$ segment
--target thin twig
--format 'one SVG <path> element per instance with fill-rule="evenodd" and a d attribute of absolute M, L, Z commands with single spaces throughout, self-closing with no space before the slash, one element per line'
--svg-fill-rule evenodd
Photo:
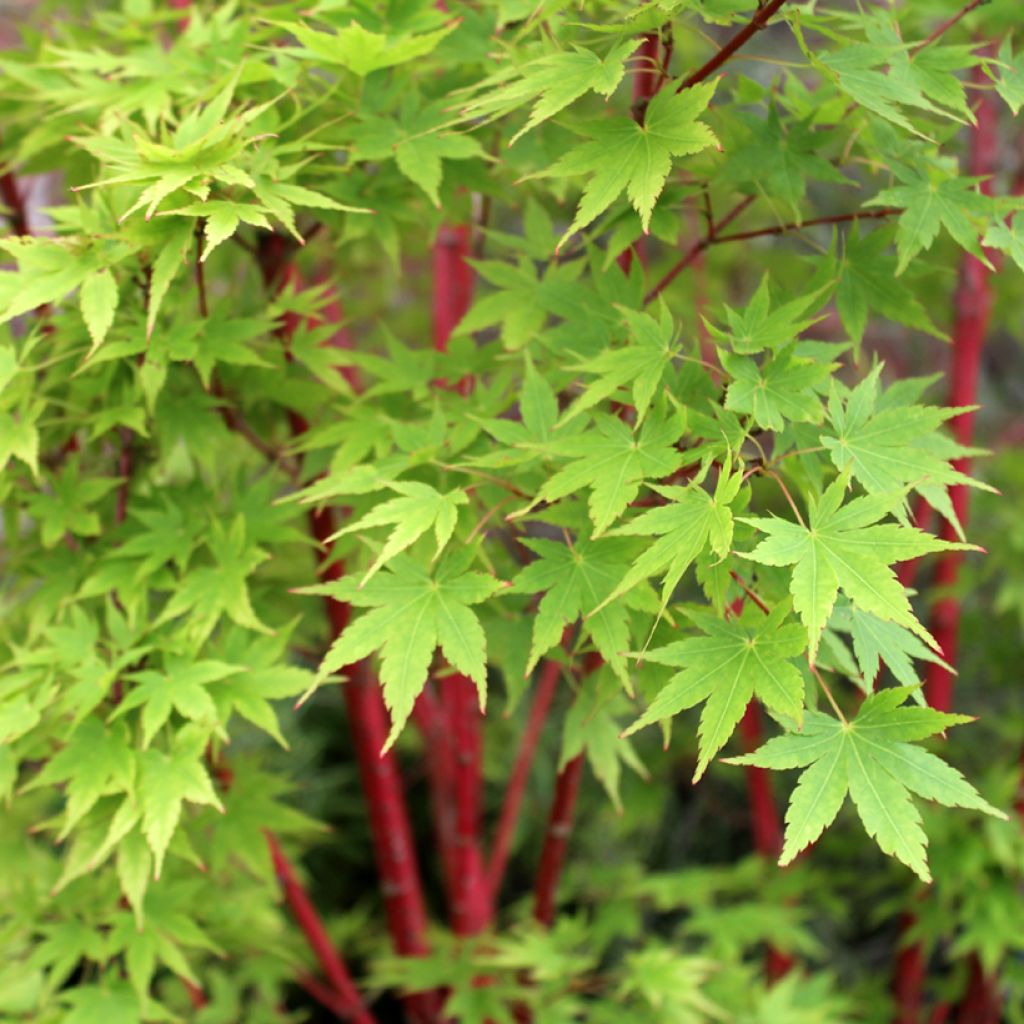
<path fill-rule="evenodd" d="M 765 28 L 772 16 L 782 7 L 786 0 L 771 0 L 760 7 L 747 24 L 741 29 L 726 43 L 719 50 L 714 56 L 698 69 L 682 80 L 676 91 L 681 92 L 705 80 L 732 57 L 734 53 L 759 31 Z"/>
<path fill-rule="evenodd" d="M 938 26 L 930 35 L 910 49 L 909 54 L 911 59 L 924 49 L 936 41 L 968 14 L 980 6 L 987 4 L 990 0 L 970 0 L 960 11 Z"/>
<path fill-rule="evenodd" d="M 844 726 L 849 726 L 848 721 L 843 713 L 829 687 L 815 664 L 808 660 L 808 665 L 810 670 L 816 679 L 825 695 L 829 703 Z"/>
<path fill-rule="evenodd" d="M 692 246 L 687 252 L 664 276 L 645 298 L 645 304 L 650 303 L 684 270 L 696 261 L 702 252 L 711 246 L 769 236 L 775 236 L 813 226 L 844 223 L 866 219 L 878 219 L 900 214 L 904 211 L 899 208 L 886 208 L 878 210 L 858 211 L 809 219 L 798 223 L 794 222 L 730 234 L 721 234 L 721 229 L 737 218 L 755 198 L 747 197 L 719 222 L 710 228 L 705 236 Z"/>
<path fill-rule="evenodd" d="M 685 269 L 695 261 L 709 244 L 708 236 L 695 243 L 687 252 L 662 278 L 646 295 L 644 301 L 645 306 L 651 302 Z M 740 216 L 754 200 L 754 196 L 748 196 L 735 206 L 714 228 L 715 232 L 726 226 Z"/>

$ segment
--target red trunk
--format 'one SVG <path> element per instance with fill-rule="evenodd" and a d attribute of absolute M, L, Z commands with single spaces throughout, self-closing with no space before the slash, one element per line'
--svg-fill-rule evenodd
<path fill-rule="evenodd" d="M 779 858 L 782 847 L 782 830 L 768 772 L 764 769 L 747 765 L 746 770 L 748 797 L 751 814 L 751 825 L 755 847 L 760 854 L 772 860 Z M 761 716 L 758 705 L 752 701 L 748 706 L 741 722 L 741 732 L 745 749 L 749 752 L 756 750 L 762 742 Z"/>
<path fill-rule="evenodd" d="M 452 757 L 455 839 L 450 891 L 452 928 L 459 935 L 475 935 L 487 927 L 494 913 L 485 877 L 480 839 L 482 720 L 475 683 L 463 675 L 454 673 L 441 679 L 442 704 L 454 750 Z M 471 304 L 474 278 L 469 262 L 471 231 L 468 225 L 441 225 L 433 249 L 432 323 L 434 348 L 445 353 L 452 332 Z M 472 386 L 472 377 L 464 374 L 459 383 L 459 390 L 466 394 Z"/>
<path fill-rule="evenodd" d="M 526 788 L 537 747 L 557 689 L 562 669 L 557 661 L 546 661 L 541 670 L 526 726 L 509 780 L 495 833 L 488 873 L 488 884 L 493 902 L 497 903 Z"/>
<path fill-rule="evenodd" d="M 455 672 L 441 679 L 443 701 L 451 733 L 454 749 L 455 844 L 452 898 L 452 927 L 458 935 L 474 935 L 487 928 L 492 912 L 480 846 L 481 750 L 480 716 L 476 687 L 472 680 Z"/>
<path fill-rule="evenodd" d="M 992 310 L 991 270 L 973 255 L 964 254 L 955 301 L 956 307 L 953 334 L 950 406 L 971 406 L 976 402 L 978 377 L 982 350 Z M 998 115 L 991 97 L 982 88 L 977 113 L 977 121 L 971 133 L 970 174 L 986 178 L 980 188 L 991 194 L 991 176 L 996 168 L 998 149 Z M 961 609 L 958 597 L 946 595 L 934 606 L 931 630 L 947 662 L 955 666 L 957 658 L 957 641 Z M 926 692 L 930 704 L 938 710 L 949 711 L 952 703 L 953 675 L 942 666 L 932 664 L 928 669 Z M 942 591 L 956 586 L 963 552 L 949 551 L 942 555 L 937 568 L 936 584 Z M 951 421 L 952 433 L 961 445 L 972 446 L 974 432 L 974 412 L 963 412 Z M 950 489 L 951 502 L 960 522 L 966 526 L 969 510 L 969 487 L 958 485 Z M 949 523 L 943 523 L 943 539 L 955 540 L 956 536 Z M 965 458 L 953 463 L 960 472 L 969 472 L 970 461 Z M 985 85 L 984 73 L 977 69 L 973 77 L 976 87 Z"/>
<path fill-rule="evenodd" d="M 972 956 L 971 965 L 971 974 L 967 993 L 959 1008 L 956 1018 L 956 1024 L 1001 1024 L 1001 1000 L 993 979 L 985 974 L 977 958 Z"/>
<path fill-rule="evenodd" d="M 975 404 L 981 355 L 991 313 L 993 298 L 989 268 L 973 255 L 964 254 L 956 293 L 952 349 L 950 406 L 966 406 Z M 976 122 L 970 133 L 969 173 L 985 178 L 980 188 L 991 194 L 991 176 L 996 169 L 998 145 L 998 116 L 992 97 L 981 87 Z M 897 1024 L 919 1024 L 926 967 L 921 948 L 914 947 L 903 950 L 898 958 L 895 994 L 898 1006 Z M 934 604 L 930 628 L 947 663 L 956 666 L 961 599 L 948 593 Z M 950 711 L 953 700 L 953 674 L 940 664 L 928 665 L 925 689 L 928 704 L 940 711 Z M 934 582 L 941 591 L 952 590 L 957 583 L 963 552 L 947 551 L 940 557 Z M 960 445 L 973 445 L 974 412 L 963 412 L 951 421 L 952 432 Z M 951 503 L 959 520 L 966 528 L 969 510 L 969 489 L 961 484 L 950 488 Z M 949 522 L 943 522 L 941 536 L 948 541 L 958 539 Z M 973 76 L 974 85 L 984 87 L 985 77 L 979 66 Z M 969 472 L 969 459 L 964 458 L 953 463 L 960 472 Z M 925 507 L 918 505 L 917 514 L 922 520 L 927 514 Z M 911 566 L 901 579 L 912 580 L 914 570 Z M 978 1018 L 976 1024 L 985 1024 L 985 1018 Z M 971 967 L 979 970 L 976 960 Z"/>

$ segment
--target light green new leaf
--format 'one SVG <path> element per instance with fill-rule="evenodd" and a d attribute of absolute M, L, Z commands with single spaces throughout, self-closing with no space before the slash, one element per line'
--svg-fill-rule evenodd
<path fill-rule="evenodd" d="M 470 607 L 487 599 L 501 584 L 496 578 L 476 572 L 464 571 L 456 560 L 450 557 L 439 565 L 433 577 L 410 557 L 399 554 L 385 571 L 362 586 L 352 577 L 302 591 L 324 594 L 370 610 L 356 618 L 333 643 L 318 669 L 318 682 L 344 667 L 352 665 L 379 650 L 381 655 L 380 680 L 393 725 L 384 749 L 393 745 L 425 684 L 437 646 L 453 668 L 472 679 L 477 687 L 482 709 L 486 701 L 485 635 L 481 623 Z"/>
<path fill-rule="evenodd" d="M 967 716 L 947 714 L 923 707 L 902 707 L 912 692 L 911 687 L 879 691 L 865 700 L 857 717 L 847 724 L 817 712 L 808 712 L 803 731 L 771 739 L 753 754 L 729 760 L 733 763 L 773 769 L 804 768 L 786 814 L 786 834 L 780 865 L 788 864 L 833 822 L 848 792 L 865 827 L 885 853 L 895 856 L 926 882 L 931 881 L 925 851 L 927 841 L 912 794 L 952 807 L 975 809 L 1000 819 L 1007 816 L 985 801 L 960 773 L 936 756 L 910 743 L 970 720 Z"/>
<path fill-rule="evenodd" d="M 696 119 L 707 107 L 717 83 L 707 81 L 679 94 L 668 88 L 661 90 L 648 105 L 643 125 L 625 116 L 590 123 L 588 127 L 589 140 L 564 154 L 548 172 L 554 176 L 589 176 L 575 217 L 559 243 L 594 221 L 625 191 L 634 209 L 639 213 L 644 231 L 648 232 L 652 211 L 672 167 L 672 158 L 699 153 L 717 142 L 709 127 Z"/>
<path fill-rule="evenodd" d="M 998 54 L 998 75 L 995 80 L 996 89 L 1016 117 L 1019 113 L 1024 103 L 1024 53 L 1013 54 L 1011 38 L 1008 33 L 1003 39 Z"/>
<path fill-rule="evenodd" d="M 870 495 L 855 499 L 840 508 L 847 485 L 845 474 L 831 484 L 819 502 L 809 504 L 809 527 L 777 518 L 745 518 L 741 520 L 769 535 L 746 557 L 758 563 L 775 566 L 794 565 L 790 586 L 795 608 L 807 627 L 812 665 L 817 653 L 820 636 L 830 616 L 840 588 L 859 607 L 885 621 L 891 621 L 910 629 L 934 648 L 937 643 L 915 617 L 905 592 L 889 565 L 940 550 L 969 548 L 935 538 L 916 528 L 877 522 L 902 503 L 902 494 Z"/>
<path fill-rule="evenodd" d="M 138 831 L 132 831 L 118 844 L 116 864 L 118 879 L 122 890 L 134 913 L 137 926 L 141 929 L 144 923 L 143 910 L 144 899 L 153 868 L 153 858 L 145 837 Z"/>
<path fill-rule="evenodd" d="M 912 178 L 904 176 L 905 184 L 886 189 L 865 204 L 869 206 L 895 206 L 904 208 L 898 219 L 896 236 L 898 259 L 897 274 L 902 274 L 917 253 L 929 250 L 943 227 L 961 247 L 990 267 L 989 263 L 979 243 L 979 237 L 992 207 L 990 199 L 978 191 L 976 178 L 954 177 L 939 179 L 933 174 L 926 173 Z"/>
<path fill-rule="evenodd" d="M 142 815 L 142 832 L 154 856 L 154 878 L 159 880 L 165 855 L 179 823 L 184 802 L 213 806 L 223 813 L 223 808 L 214 790 L 209 776 L 201 760 L 201 750 L 198 758 L 192 749 L 177 749 L 169 754 L 153 749 L 138 753 L 139 775 L 137 792 Z"/>
<path fill-rule="evenodd" d="M 219 726 L 217 708 L 207 689 L 207 684 L 227 678 L 242 671 L 241 667 L 212 660 L 203 660 L 191 663 L 171 661 L 164 673 L 148 669 L 131 674 L 130 678 L 138 684 L 130 689 L 118 705 L 112 717 L 119 717 L 131 710 L 141 707 L 142 747 L 147 748 L 155 735 L 175 710 L 185 719 L 215 727 Z"/>
<path fill-rule="evenodd" d="M 58 834 L 59 840 L 64 840 L 101 797 L 120 792 L 131 792 L 134 785 L 135 767 L 128 735 L 123 725 L 108 728 L 97 717 L 90 715 L 83 720 L 60 751 L 49 760 L 44 768 L 25 788 L 30 789 L 64 782 L 66 801 L 63 826 Z"/>
<path fill-rule="evenodd" d="M 662 577 L 662 604 L 666 605 L 676 585 L 693 562 L 708 546 L 721 558 L 728 554 L 732 542 L 733 520 L 728 504 L 735 496 L 740 480 L 739 473 L 730 479 L 724 472 L 720 479 L 719 489 L 714 498 L 695 483 L 687 487 L 650 485 L 652 490 L 668 499 L 669 504 L 649 510 L 613 531 L 616 536 L 642 536 L 658 538 L 635 560 L 630 569 L 614 589 L 590 614 L 594 614 L 644 580 L 658 576 Z"/>
<path fill-rule="evenodd" d="M 553 440 L 544 446 L 543 451 L 574 460 L 548 478 L 528 507 L 508 518 L 523 516 L 541 502 L 553 502 L 590 487 L 588 507 L 595 537 L 603 533 L 624 511 L 637 496 L 642 482 L 647 479 L 663 479 L 680 467 L 684 458 L 675 446 L 683 426 L 676 417 L 651 417 L 636 434 L 617 417 L 601 414 L 594 416 L 593 429 L 569 438 Z"/>
<path fill-rule="evenodd" d="M 815 301 L 823 298 L 823 288 L 791 300 L 773 309 L 769 287 L 769 276 L 765 274 L 754 294 L 742 312 L 723 304 L 727 328 L 723 329 L 705 320 L 705 324 L 712 337 L 736 354 L 753 355 L 766 349 L 777 349 L 796 340 L 802 332 L 823 317 L 805 315 Z"/>
<path fill-rule="evenodd" d="M 587 373 L 596 375 L 598 379 L 590 383 L 562 417 L 561 426 L 569 422 L 581 413 L 610 397 L 621 387 L 630 386 L 638 424 L 642 423 L 666 371 L 681 351 L 672 320 L 666 312 L 660 322 L 645 313 L 622 308 L 629 332 L 629 344 L 624 347 L 608 348 L 581 366 Z"/>
<path fill-rule="evenodd" d="M 79 293 L 80 309 L 92 341 L 89 353 L 89 358 L 103 342 L 113 322 L 119 299 L 117 282 L 109 269 L 103 269 L 95 272 L 85 279 Z"/>
<path fill-rule="evenodd" d="M 625 72 L 625 62 L 640 45 L 636 38 L 621 41 L 603 58 L 591 51 L 575 45 L 573 50 L 550 54 L 532 61 L 519 70 L 503 69 L 475 87 L 478 94 L 463 107 L 463 114 L 474 120 L 520 109 L 532 100 L 536 100 L 526 123 L 509 141 L 510 146 L 527 132 L 591 91 L 609 98 L 619 85 Z"/>
<path fill-rule="evenodd" d="M 715 754 L 726 744 L 754 695 L 772 710 L 800 722 L 803 714 L 804 683 L 792 661 L 806 649 L 806 632 L 797 622 L 785 623 L 790 608 L 783 604 L 767 616 L 755 607 L 747 606 L 740 617 L 722 620 L 706 612 L 687 612 L 705 634 L 645 652 L 643 660 L 681 668 L 658 694 L 642 716 L 626 731 L 625 736 L 705 701 L 698 732 L 699 753 L 694 782 L 703 775 Z"/>
<path fill-rule="evenodd" d="M 523 543 L 539 557 L 523 569 L 513 581 L 513 592 L 525 594 L 544 593 L 533 619 L 533 636 L 525 672 L 528 676 L 543 655 L 561 642 L 564 628 L 601 603 L 628 570 L 637 542 L 624 539 L 605 538 L 596 540 L 579 536 L 571 546 L 544 539 L 524 539 Z M 626 687 L 630 685 L 624 653 L 629 647 L 628 613 L 624 602 L 616 599 L 585 619 L 583 627 L 604 659 Z"/>
<path fill-rule="evenodd" d="M 907 629 L 892 622 L 886 622 L 858 608 L 851 608 L 850 629 L 854 652 L 866 688 L 870 691 L 883 663 L 903 686 L 916 687 L 921 683 L 913 664 L 914 659 L 927 661 L 942 666 L 951 672 L 956 671 Z"/>
<path fill-rule="evenodd" d="M 1018 215 L 1009 223 L 1000 221 L 992 225 L 986 233 L 982 243 L 986 246 L 996 248 L 1007 254 L 1019 268 L 1024 272 L 1024 219 Z"/>
<path fill-rule="evenodd" d="M 126 985 L 120 983 L 109 987 L 101 987 L 94 985 L 78 985 L 68 989 L 61 996 L 68 1006 L 68 1012 L 61 1017 L 63 1024 L 140 1024 L 142 1010 L 137 995 Z"/>
<path fill-rule="evenodd" d="M 333 34 L 311 29 L 300 23 L 277 23 L 298 40 L 310 55 L 329 63 L 342 65 L 361 78 L 377 70 L 405 63 L 427 55 L 458 26 L 457 20 L 438 30 L 417 35 L 409 34 L 390 36 L 370 31 L 355 21 Z"/>
<path fill-rule="evenodd" d="M 422 535 L 433 527 L 437 545 L 435 558 L 439 556 L 452 537 L 457 524 L 458 508 L 468 503 L 468 498 L 462 488 L 443 493 L 426 484 L 407 481 L 397 481 L 386 485 L 402 496 L 384 502 L 374 508 L 360 519 L 336 532 L 329 540 L 354 532 L 359 532 L 382 525 L 395 525 L 380 553 L 363 577 L 360 586 L 364 586 L 380 569 L 398 554 L 410 546 Z"/>
<path fill-rule="evenodd" d="M 759 367 L 753 359 L 721 352 L 719 357 L 723 367 L 733 379 L 726 392 L 725 407 L 730 410 L 751 415 L 758 426 L 766 430 L 781 431 L 788 422 L 820 422 L 824 414 L 821 400 L 816 390 L 836 368 L 838 364 L 796 357 L 791 346 L 778 352 L 774 358 Z"/>

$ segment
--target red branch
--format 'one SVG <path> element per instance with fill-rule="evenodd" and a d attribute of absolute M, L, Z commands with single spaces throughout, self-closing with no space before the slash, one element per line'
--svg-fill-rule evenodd
<path fill-rule="evenodd" d="M 950 406 L 972 406 L 976 400 L 981 355 L 993 304 L 991 270 L 973 254 L 966 253 L 963 258 L 955 301 L 955 319 L 953 331 Z M 934 585 L 946 594 L 938 600 L 933 610 L 931 629 L 948 664 L 955 665 L 957 658 L 957 639 L 961 609 L 959 599 L 948 593 L 956 584 L 964 552 L 949 551 L 940 556 Z M 996 168 L 998 153 L 998 115 L 990 94 L 982 90 L 976 122 L 970 133 L 970 175 L 985 178 L 980 188 L 991 194 L 991 176 Z M 938 710 L 949 711 L 952 703 L 953 675 L 941 665 L 929 665 L 926 688 L 929 703 Z M 951 420 L 951 428 L 957 442 L 966 447 L 973 444 L 975 413 L 965 411 Z M 967 525 L 970 489 L 963 484 L 950 487 L 951 503 L 962 525 Z M 958 539 L 949 522 L 943 525 L 942 538 L 949 540 Z M 954 461 L 957 471 L 969 473 L 969 458 Z M 982 85 L 986 79 L 978 66 L 973 77 L 976 85 Z"/>
<path fill-rule="evenodd" d="M 568 762 L 558 776 L 536 880 L 534 895 L 534 918 L 547 928 L 553 924 L 555 916 L 557 889 L 561 877 L 572 827 L 574 813 L 584 765 L 584 756 L 580 754 Z"/>
<path fill-rule="evenodd" d="M 424 741 L 424 759 L 431 802 L 435 834 L 446 891 L 450 903 L 454 901 L 455 878 L 457 874 L 456 856 L 455 764 L 448 717 L 430 683 L 415 702 L 412 717 Z"/>
<path fill-rule="evenodd" d="M 942 23 L 927 37 L 909 50 L 911 58 L 919 52 L 936 41 L 963 18 L 977 8 L 989 2 L 989 0 L 970 0 L 961 10 Z"/>
<path fill-rule="evenodd" d="M 658 33 L 649 33 L 644 35 L 642 44 L 636 56 L 638 61 L 632 72 L 632 94 L 634 119 L 642 125 L 644 119 L 647 105 L 659 88 L 661 81 L 659 66 L 660 46 Z M 629 248 L 618 256 L 618 264 L 625 274 L 629 274 L 634 253 L 644 267 L 647 263 L 647 237 L 641 237 Z"/>
<path fill-rule="evenodd" d="M 846 223 L 860 220 L 885 218 L 903 212 L 898 208 L 885 208 L 877 210 L 857 211 L 808 219 L 798 223 L 794 222 L 730 234 L 720 234 L 721 230 L 738 217 L 755 200 L 752 196 L 744 199 L 718 222 L 711 226 L 707 234 L 692 245 L 645 297 L 645 304 L 652 302 L 679 274 L 697 261 L 704 250 L 714 245 L 778 235 L 814 226 Z"/>
<path fill-rule="evenodd" d="M 706 63 L 683 80 L 676 89 L 677 93 L 690 88 L 709 77 L 732 57 L 734 53 L 744 45 L 759 31 L 765 28 L 773 15 L 782 7 L 786 0 L 770 0 L 759 8 L 748 23 L 742 28 Z"/>
<path fill-rule="evenodd" d="M 339 998 L 336 1004 L 338 1015 L 357 1024 L 374 1024 L 374 1018 L 366 1008 L 346 967 L 338 955 L 308 894 L 297 878 L 293 868 L 276 839 L 270 832 L 266 832 L 266 837 L 277 878 L 292 914 L 305 936 L 327 979 Z"/>
<path fill-rule="evenodd" d="M 562 667 L 557 661 L 547 660 L 542 667 L 527 722 L 507 785 L 493 841 L 488 872 L 488 883 L 492 900 L 497 903 L 534 758 L 561 677 Z"/>
<path fill-rule="evenodd" d="M 6 209 L 6 214 L 12 231 L 15 235 L 24 236 L 31 234 L 28 222 L 26 203 L 13 173 L 9 171 L 0 176 L 0 196 Z"/>

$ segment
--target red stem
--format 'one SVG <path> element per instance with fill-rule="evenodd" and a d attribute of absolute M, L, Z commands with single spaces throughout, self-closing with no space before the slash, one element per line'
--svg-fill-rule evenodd
<path fill-rule="evenodd" d="M 562 666 L 554 660 L 547 660 L 542 667 L 528 719 L 508 782 L 494 837 L 488 869 L 488 884 L 493 902 L 497 903 L 534 758 L 561 676 Z"/>
<path fill-rule="evenodd" d="M 455 844 L 452 896 L 452 927 L 456 934 L 466 936 L 478 934 L 486 928 L 491 918 L 490 894 L 485 880 L 480 838 L 481 756 L 481 729 L 476 687 L 472 680 L 457 672 L 441 678 L 442 699 L 446 711 L 454 747 Z"/>
<path fill-rule="evenodd" d="M 751 828 L 756 850 L 768 859 L 777 860 L 782 850 L 782 831 L 778 811 L 767 770 L 748 765 L 746 769 L 748 795 L 751 817 Z M 740 729 L 745 751 L 751 753 L 761 745 L 763 737 L 760 708 L 755 701 L 750 701 L 741 722 Z"/>
<path fill-rule="evenodd" d="M 534 895 L 534 918 L 545 927 L 551 927 L 555 917 L 557 890 L 565 860 L 584 763 L 584 756 L 580 754 L 568 762 L 558 776 L 536 880 Z"/>
<path fill-rule="evenodd" d="M 456 867 L 455 767 L 448 718 L 433 689 L 428 684 L 415 703 L 412 717 L 423 738 L 425 748 L 424 755 L 431 801 L 435 833 L 445 886 L 450 903 L 454 902 Z"/>
<path fill-rule="evenodd" d="M 953 333 L 950 406 L 968 406 L 975 404 L 981 355 L 993 305 L 991 270 L 974 255 L 967 253 L 963 257 L 955 300 L 955 319 Z M 963 556 L 961 551 L 947 551 L 940 557 L 937 567 L 935 585 L 943 595 L 934 605 L 931 631 L 938 642 L 945 660 L 951 665 L 956 665 L 961 602 L 948 592 L 956 585 Z M 977 112 L 977 120 L 970 133 L 970 175 L 985 178 L 980 188 L 990 195 L 998 154 L 998 114 L 990 95 L 982 90 Z M 943 665 L 931 664 L 927 672 L 926 694 L 931 705 L 941 711 L 951 710 L 954 677 Z M 956 441 L 965 447 L 973 444 L 975 413 L 965 411 L 951 420 L 951 428 Z M 964 526 L 968 521 L 970 489 L 963 484 L 950 487 L 950 497 L 955 513 Z M 969 473 L 970 459 L 964 458 L 953 462 L 959 472 Z M 940 535 L 947 540 L 958 539 L 947 521 Z M 982 85 L 986 79 L 979 66 L 972 77 L 975 85 Z"/>
<path fill-rule="evenodd" d="M 687 89 L 706 79 L 731 58 L 736 51 L 744 45 L 759 31 L 765 28 L 771 17 L 782 7 L 786 0 L 770 0 L 759 8 L 748 23 L 742 28 L 706 63 L 683 80 L 677 88 L 677 93 Z"/>
<path fill-rule="evenodd" d="M 15 235 L 26 236 L 31 233 L 28 223 L 26 203 L 13 173 L 9 171 L 0 176 L 0 196 L 7 210 L 6 214 L 12 231 Z"/>
<path fill-rule="evenodd" d="M 637 62 L 632 72 L 632 95 L 634 118 L 639 124 L 643 123 L 647 105 L 658 89 L 661 81 L 659 65 L 660 45 L 658 33 L 649 33 L 644 35 L 642 44 L 635 58 Z M 623 272 L 629 274 L 634 253 L 642 265 L 646 267 L 648 254 L 646 237 L 641 237 L 628 249 L 619 255 L 618 263 Z"/>
<path fill-rule="evenodd" d="M 338 1015 L 357 1024 L 374 1024 L 374 1018 L 366 1008 L 345 965 L 338 955 L 308 894 L 297 878 L 293 868 L 274 836 L 269 832 L 265 833 L 276 875 L 292 915 L 303 932 L 327 979 L 338 997 L 337 1008 Z"/>
<path fill-rule="evenodd" d="M 487 927 L 494 912 L 484 872 L 480 835 L 480 814 L 482 779 L 482 716 L 479 709 L 476 687 L 472 680 L 458 673 L 451 673 L 440 680 L 443 707 L 454 748 L 452 759 L 455 830 L 454 863 L 449 894 L 452 926 L 457 935 L 475 935 Z M 432 252 L 433 275 L 432 322 L 434 347 L 440 353 L 446 352 L 451 334 L 467 311 L 472 299 L 474 277 L 470 262 L 472 232 L 468 225 L 441 225 Z M 463 375 L 458 389 L 466 394 L 472 386 L 471 376 Z"/>

